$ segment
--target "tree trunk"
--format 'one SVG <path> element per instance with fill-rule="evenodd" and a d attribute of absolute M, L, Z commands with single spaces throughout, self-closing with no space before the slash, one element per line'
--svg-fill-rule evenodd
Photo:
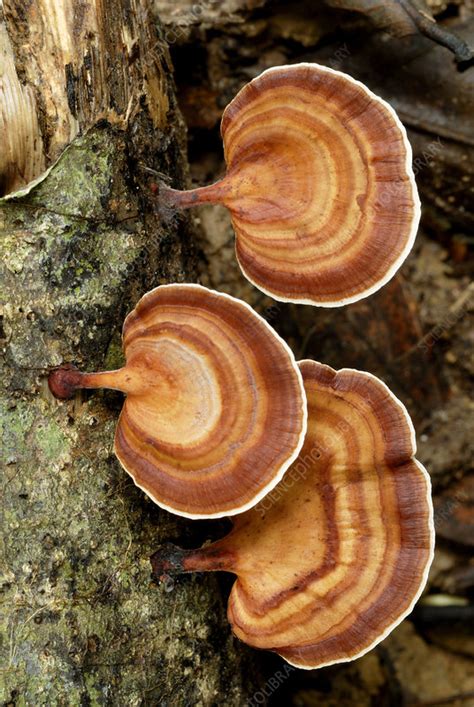
<path fill-rule="evenodd" d="M 146 0 L 57 0 L 6 0 L 0 20 L 0 131 L 2 150 L 0 157 L 1 308 L 0 325 L 3 387 L 0 414 L 4 502 L 5 571 L 3 581 L 6 596 L 4 629 L 5 703 L 20 705 L 51 705 L 244 704 L 247 692 L 242 670 L 248 654 L 230 635 L 216 579 L 188 577 L 171 587 L 152 583 L 148 557 L 159 542 L 185 534 L 192 543 L 197 525 L 179 520 L 152 504 L 121 469 L 112 452 L 113 432 L 122 401 L 116 393 L 86 394 L 72 402 L 59 403 L 50 396 L 46 382 L 48 369 L 65 361 L 89 370 L 117 366 L 121 358 L 120 329 L 124 316 L 144 292 L 163 282 L 195 280 L 199 259 L 188 217 L 163 224 L 149 192 L 146 165 L 171 176 L 176 186 L 186 181 L 185 132 L 176 104 L 167 49 L 149 18 Z"/>

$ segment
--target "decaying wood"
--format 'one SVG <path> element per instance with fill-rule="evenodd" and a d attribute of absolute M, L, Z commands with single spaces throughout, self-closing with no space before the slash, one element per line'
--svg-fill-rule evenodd
<path fill-rule="evenodd" d="M 1 463 L 3 474 L 5 559 L 2 579 L 5 599 L 2 701 L 9 704 L 181 704 L 220 701 L 239 706 L 251 688 L 251 678 L 243 676 L 243 654 L 230 636 L 216 582 L 184 582 L 168 588 L 151 583 L 148 557 L 159 538 L 196 532 L 146 500 L 145 495 L 131 484 L 112 453 L 113 432 L 119 411 L 115 395 L 84 397 L 60 405 L 47 393 L 46 372 L 63 361 L 82 364 L 84 368 L 112 367 L 121 361 L 120 330 L 125 314 L 145 291 L 163 282 L 196 279 L 198 259 L 189 222 L 162 223 L 154 207 L 143 165 L 149 165 L 183 183 L 186 177 L 183 122 L 176 105 L 167 47 L 148 18 L 147 3 L 141 0 L 96 2 L 24 0 L 4 3 L 1 54 L 3 63 L 1 181 L 5 198 L 0 201 L 0 333 L 2 396 L 0 401 Z"/>
<path fill-rule="evenodd" d="M 34 93 L 32 86 L 22 84 L 18 76 L 15 65 L 13 48 L 5 24 L 1 22 L 0 27 L 0 142 L 3 147 L 0 156 L 0 194 L 6 194 L 19 188 L 29 182 L 45 170 L 45 156 L 39 124 Z"/>
<path fill-rule="evenodd" d="M 455 33 L 436 22 L 430 5 L 435 5 L 438 12 L 444 8 L 435 3 L 422 0 L 389 0 L 385 2 L 379 2 L 372 0 L 325 0 L 326 6 L 342 12 L 342 16 L 348 11 L 366 17 L 373 26 L 396 37 L 405 37 L 415 35 L 422 35 L 452 52 L 457 63 L 464 69 L 471 64 L 474 55 L 472 46 Z M 167 27 L 167 36 L 170 43 L 180 42 L 189 35 L 190 29 L 221 28 L 227 25 L 238 24 L 252 18 L 252 11 L 270 4 L 269 0 L 226 0 L 222 2 L 215 0 L 204 0 L 198 4 L 191 0 L 155 0 L 155 8 Z M 307 16 L 314 11 L 314 3 L 307 2 Z M 303 0 L 291 4 L 302 7 L 306 4 Z M 289 13 L 290 22 L 295 20 Z"/>
<path fill-rule="evenodd" d="M 40 176 L 44 168 L 52 165 L 71 141 L 102 119 L 123 129 L 130 124 L 141 110 L 140 101 L 146 102 L 149 116 L 155 129 L 163 128 L 170 105 L 160 67 L 164 57 L 163 48 L 158 42 L 146 2 L 136 0 L 129 6 L 117 0 L 104 3 L 97 0 L 87 3 L 52 3 L 48 0 L 38 0 L 33 3 L 5 0 L 1 28 L 3 69 L 1 138 L 7 142 L 8 148 L 0 157 L 0 170 L 5 194 Z"/>

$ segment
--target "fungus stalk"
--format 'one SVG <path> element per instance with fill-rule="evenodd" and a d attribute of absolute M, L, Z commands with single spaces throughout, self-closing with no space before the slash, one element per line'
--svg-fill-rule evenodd
<path fill-rule="evenodd" d="M 56 398 L 64 400 L 71 399 L 78 390 L 83 389 L 97 389 L 106 388 L 120 391 L 127 395 L 140 392 L 143 388 L 143 384 L 140 382 L 139 377 L 135 376 L 128 370 L 125 367 L 117 370 L 111 371 L 88 373 L 84 373 L 80 371 L 74 366 L 66 364 L 52 371 L 47 382 L 52 393 Z"/>
<path fill-rule="evenodd" d="M 228 179 L 224 178 L 214 184 L 189 190 L 180 190 L 172 188 L 161 182 L 158 186 L 158 197 L 163 204 L 170 208 L 179 209 L 187 209 L 198 205 L 223 203 L 229 191 Z"/>
<path fill-rule="evenodd" d="M 164 544 L 154 553 L 150 559 L 155 576 L 159 578 L 194 572 L 207 572 L 220 571 L 235 572 L 236 556 L 226 547 L 226 543 L 217 542 L 198 549 L 183 549 L 170 543 Z"/>

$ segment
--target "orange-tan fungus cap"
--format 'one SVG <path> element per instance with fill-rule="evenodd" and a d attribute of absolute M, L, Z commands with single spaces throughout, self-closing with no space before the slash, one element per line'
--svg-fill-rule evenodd
<path fill-rule="evenodd" d="M 412 248 L 420 218 L 420 204 L 411 164 L 412 154 L 405 130 L 392 107 L 362 84 L 344 73 L 316 64 L 304 63 L 270 68 L 245 86 L 225 109 L 221 127 L 227 166 L 226 176 L 214 185 L 186 192 L 165 189 L 170 202 L 177 206 L 190 206 L 201 203 L 223 203 L 230 209 L 236 236 L 236 254 L 244 274 L 258 288 L 278 300 L 332 307 L 354 302 L 378 290 L 394 275 Z"/>
<path fill-rule="evenodd" d="M 192 518 L 211 518 L 239 513 L 254 505 L 279 482 L 301 449 L 307 425 L 306 400 L 300 371 L 288 346 L 258 314 L 242 301 L 197 285 L 177 284 L 161 286 L 145 295 L 125 320 L 122 334 L 127 365 L 119 371 L 85 374 L 65 366 L 50 375 L 50 389 L 59 397 L 67 397 L 78 387 L 107 387 L 119 389 L 127 394 L 115 434 L 115 452 L 122 465 L 135 481 L 157 504 L 174 513 Z"/>
<path fill-rule="evenodd" d="M 303 668 L 315 668 L 358 658 L 380 642 L 412 609 L 425 584 L 433 554 L 434 536 L 430 482 L 427 472 L 415 458 L 415 434 L 406 409 L 380 380 L 369 374 L 349 369 L 338 371 L 312 361 L 300 362 L 308 401 L 308 431 L 301 454 L 279 485 L 253 509 L 234 519 L 234 528 L 227 537 L 197 551 L 159 551 L 152 559 L 157 574 L 198 570 L 228 570 L 238 575 L 229 598 L 228 616 L 236 636 L 254 647 L 276 651 L 291 664 Z"/>

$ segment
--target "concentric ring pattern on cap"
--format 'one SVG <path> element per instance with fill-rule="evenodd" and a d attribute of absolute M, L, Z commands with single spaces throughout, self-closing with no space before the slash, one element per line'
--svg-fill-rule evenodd
<path fill-rule="evenodd" d="M 276 485 L 298 454 L 306 431 L 306 401 L 301 375 L 289 348 L 267 323 L 246 304 L 232 297 L 195 285 L 162 285 L 143 297 L 124 323 L 123 338 L 127 364 L 125 369 L 137 383 L 132 383 L 116 430 L 115 450 L 120 462 L 136 483 L 159 505 L 175 513 L 192 518 L 208 518 L 236 514 L 251 507 Z"/>
<path fill-rule="evenodd" d="M 415 457 L 414 429 L 404 407 L 381 381 L 369 374 L 349 369 L 338 371 L 312 361 L 300 362 L 308 400 L 308 432 L 300 456 L 278 487 L 251 511 L 236 518 L 234 530 L 224 539 L 200 551 L 217 557 L 219 549 L 225 568 L 238 574 L 229 599 L 228 616 L 237 636 L 252 646 L 274 650 L 297 667 L 314 668 L 358 658 L 380 642 L 412 609 L 425 584 L 433 555 L 434 539 L 433 515 L 429 475 Z"/>
<path fill-rule="evenodd" d="M 259 288 L 279 300 L 326 306 L 337 306 L 356 301 L 376 291 L 392 277 L 410 252 L 419 224 L 420 205 L 411 164 L 412 154 L 405 130 L 391 106 L 349 75 L 315 64 L 299 64 L 269 69 L 245 86 L 224 111 L 221 128 L 228 170 L 222 200 L 231 211 L 236 237 L 236 253 L 244 274 Z"/>

